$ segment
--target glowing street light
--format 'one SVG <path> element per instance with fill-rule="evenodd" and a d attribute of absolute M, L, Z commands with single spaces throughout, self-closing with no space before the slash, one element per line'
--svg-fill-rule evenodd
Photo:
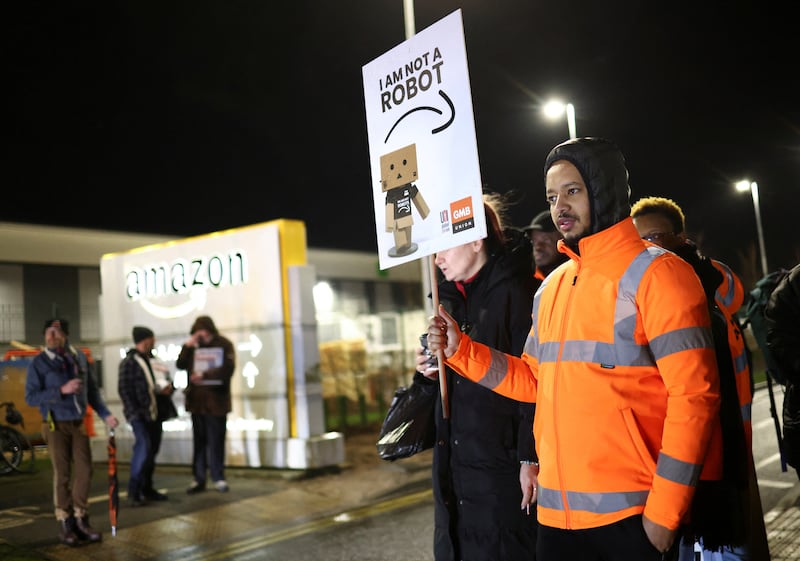
<path fill-rule="evenodd" d="M 752 182 L 748 180 L 742 180 L 735 184 L 736 189 L 741 192 L 751 191 L 756 220 L 758 239 L 759 244 L 762 270 L 763 275 L 766 276 L 769 272 L 767 261 L 764 237 L 763 232 L 760 209 L 759 200 L 758 186 L 756 182 Z"/>
<path fill-rule="evenodd" d="M 575 109 L 573 104 L 569 103 L 564 104 L 563 102 L 557 100 L 553 100 L 546 103 L 543 107 L 543 112 L 549 119 L 556 119 L 561 117 L 565 112 L 566 114 L 569 133 L 569 139 L 577 139 L 575 117 Z"/>

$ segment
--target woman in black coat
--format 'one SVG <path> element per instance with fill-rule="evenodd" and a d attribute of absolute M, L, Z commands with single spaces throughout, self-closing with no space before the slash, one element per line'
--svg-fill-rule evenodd
<path fill-rule="evenodd" d="M 767 329 L 767 343 L 780 370 L 787 382 L 783 405 L 783 446 L 787 464 L 792 465 L 800 478 L 800 264 L 796 264 L 774 289 L 765 310 Z"/>
<path fill-rule="evenodd" d="M 510 400 L 460 376 L 448 369 L 446 375 L 449 404 L 449 419 L 442 418 L 441 399 L 437 400 L 436 427 L 433 466 L 433 485 L 435 504 L 434 552 L 436 561 L 535 560 L 537 526 L 535 508 L 522 508 L 521 470 L 538 470 L 532 437 L 533 404 Z M 439 301 L 472 338 L 505 352 L 520 355 L 530 330 L 532 305 L 535 287 L 530 243 L 519 231 L 504 231 L 490 199 L 485 198 L 488 238 L 436 253 L 435 263 L 444 279 L 438 285 Z M 419 349 L 415 379 L 437 384 L 438 370 L 425 370 L 425 357 Z M 528 483 L 532 477 L 526 475 L 522 482 Z"/>

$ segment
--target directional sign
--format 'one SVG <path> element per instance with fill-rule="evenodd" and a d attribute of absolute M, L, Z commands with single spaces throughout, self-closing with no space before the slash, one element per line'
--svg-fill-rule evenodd
<path fill-rule="evenodd" d="M 250 334 L 249 341 L 244 343 L 239 343 L 236 349 L 244 351 L 249 351 L 252 358 L 257 357 L 261 350 L 263 345 L 260 339 L 254 334 Z"/>
<path fill-rule="evenodd" d="M 247 361 L 242 369 L 242 374 L 247 380 L 247 386 L 251 389 L 255 387 L 255 378 L 259 375 L 259 371 L 257 367 L 253 362 Z"/>

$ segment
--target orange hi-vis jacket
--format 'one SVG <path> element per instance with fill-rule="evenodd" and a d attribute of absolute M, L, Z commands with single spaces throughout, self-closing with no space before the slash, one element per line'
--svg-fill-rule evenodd
<path fill-rule="evenodd" d="M 719 407 L 719 384 L 706 297 L 690 265 L 676 255 L 655 246 L 645 246 L 629 217 L 604 230 L 579 240 L 579 256 L 560 241 L 558 249 L 572 258 L 554 271 L 538 289 L 534 300 L 532 328 L 521 357 L 508 356 L 462 336 L 457 350 L 447 361 L 457 372 L 509 398 L 537 403 L 534 432 L 540 465 L 537 518 L 541 524 L 562 529 L 583 529 L 603 526 L 643 512 L 651 521 L 676 530 L 690 507 Z"/>
<path fill-rule="evenodd" d="M 741 307 L 744 301 L 744 289 L 741 281 L 728 265 L 720 261 L 711 259 L 711 264 L 723 274 L 723 280 L 717 289 L 715 296 L 715 301 L 722 312 L 726 317 L 728 325 L 728 342 L 733 359 L 735 377 L 748 451 L 752 453 L 752 420 L 751 416 L 752 402 L 751 375 L 745 340 L 739 323 L 734 316 Z"/>

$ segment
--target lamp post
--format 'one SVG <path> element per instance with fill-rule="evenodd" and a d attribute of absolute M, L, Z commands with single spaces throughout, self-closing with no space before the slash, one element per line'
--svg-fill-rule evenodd
<path fill-rule="evenodd" d="M 553 100 L 546 103 L 543 107 L 543 112 L 548 118 L 555 119 L 566 113 L 569 135 L 569 139 L 577 139 L 575 117 L 575 109 L 573 103 L 565 103 L 557 100 Z"/>
<path fill-rule="evenodd" d="M 415 17 L 413 0 L 403 0 L 405 35 L 406 39 L 409 39 L 416 34 L 415 27 Z"/>
<path fill-rule="evenodd" d="M 757 231 L 760 252 L 762 272 L 765 277 L 769 272 L 766 253 L 760 209 L 758 187 L 757 183 L 746 180 L 742 180 L 735 184 L 736 189 L 741 192 L 745 192 L 749 190 L 751 192 L 756 219 Z"/>

